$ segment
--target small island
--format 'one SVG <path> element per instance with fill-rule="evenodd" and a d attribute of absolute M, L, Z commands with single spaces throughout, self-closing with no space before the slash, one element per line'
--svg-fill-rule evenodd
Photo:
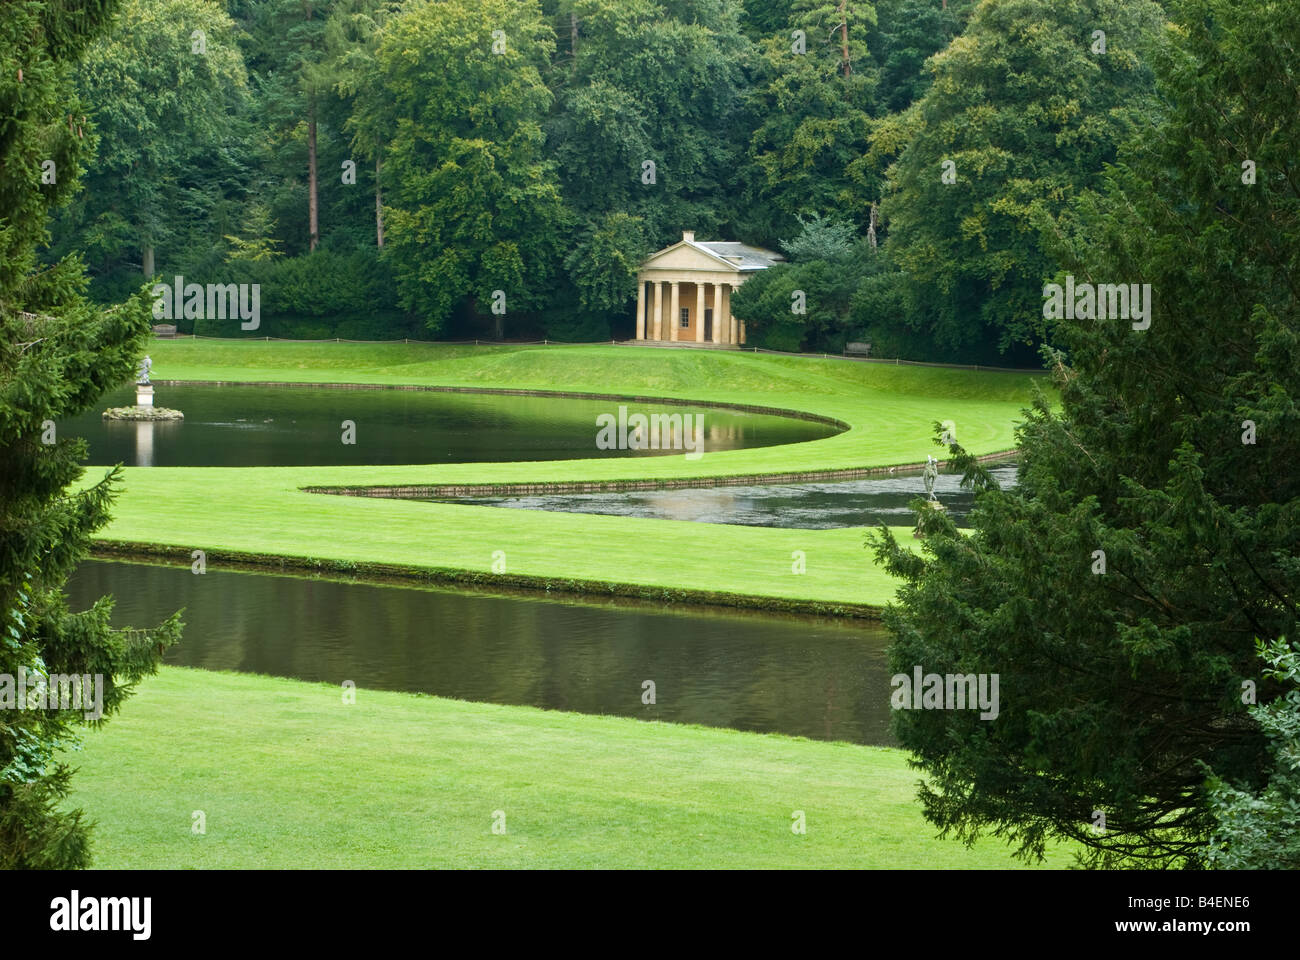
<path fill-rule="evenodd" d="M 160 407 L 137 405 L 132 406 L 118 407 L 106 409 L 101 416 L 106 420 L 131 421 L 175 421 L 184 419 L 184 414 L 178 410 Z"/>
<path fill-rule="evenodd" d="M 151 358 L 146 355 L 143 359 L 136 384 L 137 402 L 134 406 L 109 408 L 103 412 L 102 417 L 107 420 L 130 421 L 173 421 L 185 419 L 183 413 L 178 410 L 153 405 L 153 387 L 149 379 L 152 363 Z"/>

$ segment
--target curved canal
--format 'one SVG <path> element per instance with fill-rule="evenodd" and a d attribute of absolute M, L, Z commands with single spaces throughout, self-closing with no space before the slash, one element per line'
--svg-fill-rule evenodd
<path fill-rule="evenodd" d="M 85 438 L 91 465 L 166 466 L 250 466 L 377 465 L 536 461 L 631 456 L 684 455 L 686 436 L 680 445 L 641 450 L 601 446 L 597 417 L 618 417 L 620 406 L 644 416 L 690 416 L 703 453 L 803 442 L 833 436 L 839 429 L 821 422 L 711 407 L 646 402 L 408 390 L 155 384 L 154 404 L 183 411 L 183 422 L 126 422 L 101 420 L 102 408 L 134 405 L 134 386 L 105 395 L 100 408 L 59 425 L 61 435 Z M 345 442 L 344 420 L 353 424 L 351 442 Z"/>

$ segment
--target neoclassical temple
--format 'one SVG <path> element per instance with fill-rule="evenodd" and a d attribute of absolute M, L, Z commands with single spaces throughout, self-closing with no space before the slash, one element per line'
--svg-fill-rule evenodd
<path fill-rule="evenodd" d="M 745 342 L 744 321 L 731 316 L 730 293 L 754 273 L 785 260 L 780 254 L 737 242 L 696 242 L 692 231 L 683 231 L 682 240 L 651 255 L 640 265 L 636 321 L 636 339 L 642 340 L 724 345 L 739 345 Z"/>

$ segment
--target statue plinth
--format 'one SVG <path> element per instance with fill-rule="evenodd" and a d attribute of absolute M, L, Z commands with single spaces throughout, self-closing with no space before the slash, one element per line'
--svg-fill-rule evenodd
<path fill-rule="evenodd" d="M 924 507 L 937 511 L 946 512 L 946 506 L 937 500 L 927 500 Z M 918 519 L 918 524 L 913 533 L 913 537 L 919 539 L 924 538 L 924 534 L 921 532 L 919 518 Z"/>
<path fill-rule="evenodd" d="M 152 366 L 150 358 L 146 356 L 141 365 L 136 383 L 136 402 L 134 406 L 111 408 L 103 412 L 102 419 L 117 421 L 183 421 L 184 417 L 180 411 L 154 405 L 154 389 L 149 380 L 149 372 Z M 148 465 L 144 460 L 151 460 L 151 446 L 145 457 L 141 457 L 141 465 Z M 146 433 L 140 432 L 137 437 L 144 437 Z M 152 442 L 150 433 L 149 445 Z"/>

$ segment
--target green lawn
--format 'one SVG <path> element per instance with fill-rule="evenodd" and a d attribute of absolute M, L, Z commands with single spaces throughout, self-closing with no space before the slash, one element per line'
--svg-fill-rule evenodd
<path fill-rule="evenodd" d="M 1005 846 L 989 839 L 969 849 L 954 841 L 936 839 L 915 801 L 916 772 L 908 769 L 902 751 L 707 728 L 360 690 L 351 706 L 332 685 L 164 667 L 102 731 L 87 734 L 71 799 L 98 821 L 93 840 L 97 868 L 758 867 L 1002 868 L 1016 865 Z M 792 813 L 805 811 L 807 834 L 791 833 Z M 206 835 L 190 832 L 195 810 L 206 815 Z M 505 835 L 490 830 L 496 810 L 505 812 Z M 1065 867 L 1069 856 L 1058 851 L 1048 864 Z"/>
<path fill-rule="evenodd" d="M 971 848 L 935 838 L 915 799 L 917 777 L 899 750 L 362 690 L 348 707 L 332 685 L 165 667 L 104 730 L 88 733 L 72 800 L 98 822 L 93 844 L 97 867 L 1015 867 L 1006 847 L 989 840 Z M 871 564 L 861 530 L 797 531 L 308 494 L 304 486 L 704 477 L 916 463 L 932 452 L 931 421 L 954 419 L 960 441 L 979 454 L 1011 448 L 1014 422 L 1029 396 L 1028 376 L 721 352 L 640 348 L 222 343 L 185 341 L 150 344 L 158 379 L 434 384 L 622 394 L 775 407 L 830 416 L 851 425 L 847 432 L 819 442 L 685 458 L 384 467 L 130 469 L 104 538 L 169 549 L 280 556 L 332 566 L 376 563 L 489 579 L 494 550 L 506 552 L 506 573 L 557 589 L 639 584 L 646 596 L 678 597 L 682 589 L 727 594 L 738 603 L 882 604 L 892 596 L 893 582 Z M 791 833 L 792 813 L 806 815 L 807 835 Z M 191 833 L 192 813 L 206 815 L 206 835 Z M 794 551 L 806 554 L 806 574 L 791 572 Z M 490 829 L 497 810 L 505 811 L 506 834 Z"/>
<path fill-rule="evenodd" d="M 954 420 L 959 440 L 975 453 L 989 453 L 1013 447 L 1013 426 L 1031 393 L 1026 375 L 900 366 L 734 352 L 659 348 L 315 344 L 191 341 L 151 343 L 158 379 L 435 384 L 631 394 L 775 407 L 821 414 L 849 423 L 852 429 L 826 440 L 766 448 L 714 453 L 695 461 L 672 457 L 522 463 L 376 467 L 129 469 L 112 523 L 99 534 L 108 540 L 348 563 L 386 563 L 490 576 L 493 552 L 504 550 L 508 573 L 563 590 L 565 581 L 603 581 L 667 591 L 698 591 L 825 604 L 881 605 L 892 597 L 892 582 L 870 562 L 861 530 L 796 531 L 308 494 L 301 487 L 704 477 L 879 466 L 920 461 L 937 450 L 931 441 L 933 420 Z M 793 551 L 805 552 L 807 574 L 791 573 Z"/>

